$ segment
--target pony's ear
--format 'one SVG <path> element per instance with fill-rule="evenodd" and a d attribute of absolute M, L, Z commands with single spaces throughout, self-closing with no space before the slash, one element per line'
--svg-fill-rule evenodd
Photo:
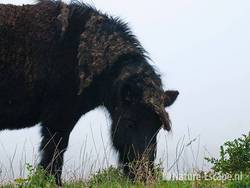
<path fill-rule="evenodd" d="M 179 92 L 175 90 L 168 90 L 164 92 L 164 106 L 167 107 L 172 105 L 175 101 L 179 94 Z"/>

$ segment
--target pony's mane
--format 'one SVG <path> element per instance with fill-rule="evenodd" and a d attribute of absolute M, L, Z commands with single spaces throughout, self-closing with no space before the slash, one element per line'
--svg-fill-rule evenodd
<path fill-rule="evenodd" d="M 72 0 L 68 5 L 70 11 L 69 14 L 69 22 L 73 22 L 79 26 L 76 26 L 80 28 L 85 26 L 85 24 L 92 18 L 90 17 L 94 15 L 103 17 L 105 20 L 103 24 L 101 25 L 101 29 L 106 31 L 108 34 L 117 33 L 126 41 L 133 46 L 133 48 L 137 50 L 138 54 L 137 58 L 141 61 L 135 62 L 134 67 L 139 67 L 144 68 L 140 76 L 140 79 L 143 79 L 147 77 L 151 77 L 160 88 L 162 84 L 161 81 L 160 76 L 155 69 L 149 62 L 151 60 L 148 55 L 148 54 L 131 30 L 128 25 L 128 23 L 124 21 L 120 18 L 108 15 L 103 13 L 94 6 L 82 2 L 77 0 Z M 130 55 L 126 56 L 126 55 L 120 57 L 112 66 L 115 68 L 108 67 L 117 70 L 125 66 L 124 63 L 127 62 L 126 59 L 130 59 L 132 57 Z M 59 5 L 64 2 L 56 0 L 38 0 L 39 3 L 53 3 Z M 136 68 L 134 69 L 136 72 Z M 132 76 L 132 71 L 131 74 Z"/>
<path fill-rule="evenodd" d="M 74 15 L 76 15 L 84 20 L 88 19 L 90 17 L 86 17 L 86 14 L 93 14 L 102 16 L 108 19 L 104 29 L 108 30 L 110 33 L 115 32 L 119 32 L 124 38 L 125 39 L 134 45 L 141 53 L 145 58 L 150 59 L 147 52 L 146 51 L 133 33 L 129 27 L 127 22 L 123 21 L 121 18 L 113 16 L 108 15 L 104 13 L 103 13 L 94 6 L 77 0 L 72 0 L 68 5 L 70 9 L 70 15 L 69 19 Z M 60 0 L 37 0 L 38 3 L 53 3 L 57 5 L 61 3 L 64 3 Z"/>
<path fill-rule="evenodd" d="M 93 14 L 102 16 L 108 19 L 105 20 L 107 21 L 103 29 L 104 29 L 110 32 L 110 33 L 117 32 L 123 36 L 125 40 L 129 41 L 132 44 L 139 50 L 140 50 L 141 54 L 142 55 L 146 58 L 150 59 L 147 54 L 148 54 L 131 30 L 128 25 L 129 24 L 121 19 L 121 18 L 108 15 L 104 13 L 103 13 L 95 7 L 95 6 L 84 3 L 77 0 L 73 0 L 69 5 L 70 6 L 72 10 L 72 14 L 74 14 L 75 10 L 79 15 L 86 15 L 86 12 L 92 13 Z"/>

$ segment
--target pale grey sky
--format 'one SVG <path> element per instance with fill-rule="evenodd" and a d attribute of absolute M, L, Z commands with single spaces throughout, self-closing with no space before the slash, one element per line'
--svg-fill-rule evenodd
<path fill-rule="evenodd" d="M 112 15 L 119 16 L 128 22 L 133 30 L 149 53 L 159 71 L 162 75 L 163 83 L 167 89 L 179 89 L 180 95 L 177 101 L 169 110 L 173 124 L 173 133 L 169 134 L 161 131 L 158 138 L 159 142 L 158 158 L 166 158 L 166 138 L 168 143 L 170 160 L 175 158 L 175 149 L 177 141 L 185 134 L 188 143 L 188 127 L 193 138 L 200 135 L 200 150 L 204 150 L 203 145 L 212 155 L 217 155 L 219 147 L 226 140 L 238 137 L 244 133 L 248 133 L 250 125 L 250 87 L 248 83 L 250 79 L 250 0 L 244 0 L 157 0 L 153 1 L 133 0 L 120 1 L 114 0 L 92 0 L 87 2 Z M 102 145 L 102 136 L 105 144 L 108 140 L 108 133 L 109 125 L 107 116 L 101 109 L 90 113 L 80 121 L 72 133 L 69 148 L 66 157 L 68 167 L 72 169 L 74 163 L 80 164 L 79 151 L 82 144 L 87 136 L 87 151 L 93 154 L 92 159 L 96 157 L 96 150 L 100 151 L 100 156 L 103 156 Z M 17 156 L 21 155 L 23 143 L 27 139 L 27 156 L 32 154 L 32 147 L 36 151 L 39 139 L 38 128 L 21 131 L 6 131 L 0 134 L 0 160 L 7 164 L 7 157 L 12 156 L 17 146 Z M 0 0 L 1 3 L 21 4 L 34 2 L 27 0 Z M 96 147 L 94 147 L 91 131 L 99 133 L 94 136 Z M 111 163 L 115 163 L 115 158 L 111 156 Z M 194 148 L 198 148 L 198 143 L 195 143 Z M 28 161 L 32 159 L 27 157 Z"/>

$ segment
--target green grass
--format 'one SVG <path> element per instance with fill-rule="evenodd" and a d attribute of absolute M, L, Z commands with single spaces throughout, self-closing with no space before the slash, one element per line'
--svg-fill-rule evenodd
<path fill-rule="evenodd" d="M 100 188 L 145 188 L 143 187 L 152 188 L 212 188 L 250 188 L 250 176 L 243 176 L 243 179 L 240 181 L 228 181 L 230 180 L 224 182 L 220 181 L 208 181 L 203 180 L 191 181 L 167 181 L 162 178 L 162 175 L 160 175 L 155 179 L 148 184 L 144 184 L 140 182 L 132 182 L 125 178 L 122 174 L 120 170 L 116 168 L 110 167 L 110 168 L 100 171 L 92 176 L 87 180 L 80 182 L 71 181 L 64 183 L 63 187 L 68 188 L 79 188 L 83 187 Z M 32 188 L 50 188 L 57 187 L 54 178 L 50 176 L 46 176 L 43 170 L 39 169 L 35 169 L 31 166 L 29 164 L 27 168 L 29 173 L 28 177 L 25 179 L 16 179 L 14 183 L 0 187 L 5 188 L 13 188 L 17 187 Z"/>

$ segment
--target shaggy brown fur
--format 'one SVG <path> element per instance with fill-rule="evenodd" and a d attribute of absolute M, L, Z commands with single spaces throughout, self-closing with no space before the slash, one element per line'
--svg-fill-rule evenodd
<path fill-rule="evenodd" d="M 156 149 L 156 136 L 161 126 L 167 130 L 171 129 L 168 114 L 165 110 L 165 106 L 170 106 L 175 100 L 178 94 L 177 90 L 164 92 L 160 77 L 148 62 L 145 52 L 139 42 L 126 25 L 120 20 L 101 13 L 93 8 L 77 2 L 67 5 L 59 1 L 43 0 L 36 4 L 19 6 L 9 5 L 0 5 L 0 130 L 7 129 L 18 129 L 32 126 L 41 122 L 43 140 L 40 147 L 42 154 L 40 165 L 55 176 L 58 184 L 61 184 L 61 174 L 63 162 L 63 154 L 67 148 L 70 133 L 77 121 L 82 115 L 99 106 L 105 106 L 109 112 L 112 120 L 111 131 L 113 146 L 119 153 L 119 161 L 123 165 L 125 174 L 132 178 L 136 177 L 128 164 L 145 157 L 153 167 Z"/>

